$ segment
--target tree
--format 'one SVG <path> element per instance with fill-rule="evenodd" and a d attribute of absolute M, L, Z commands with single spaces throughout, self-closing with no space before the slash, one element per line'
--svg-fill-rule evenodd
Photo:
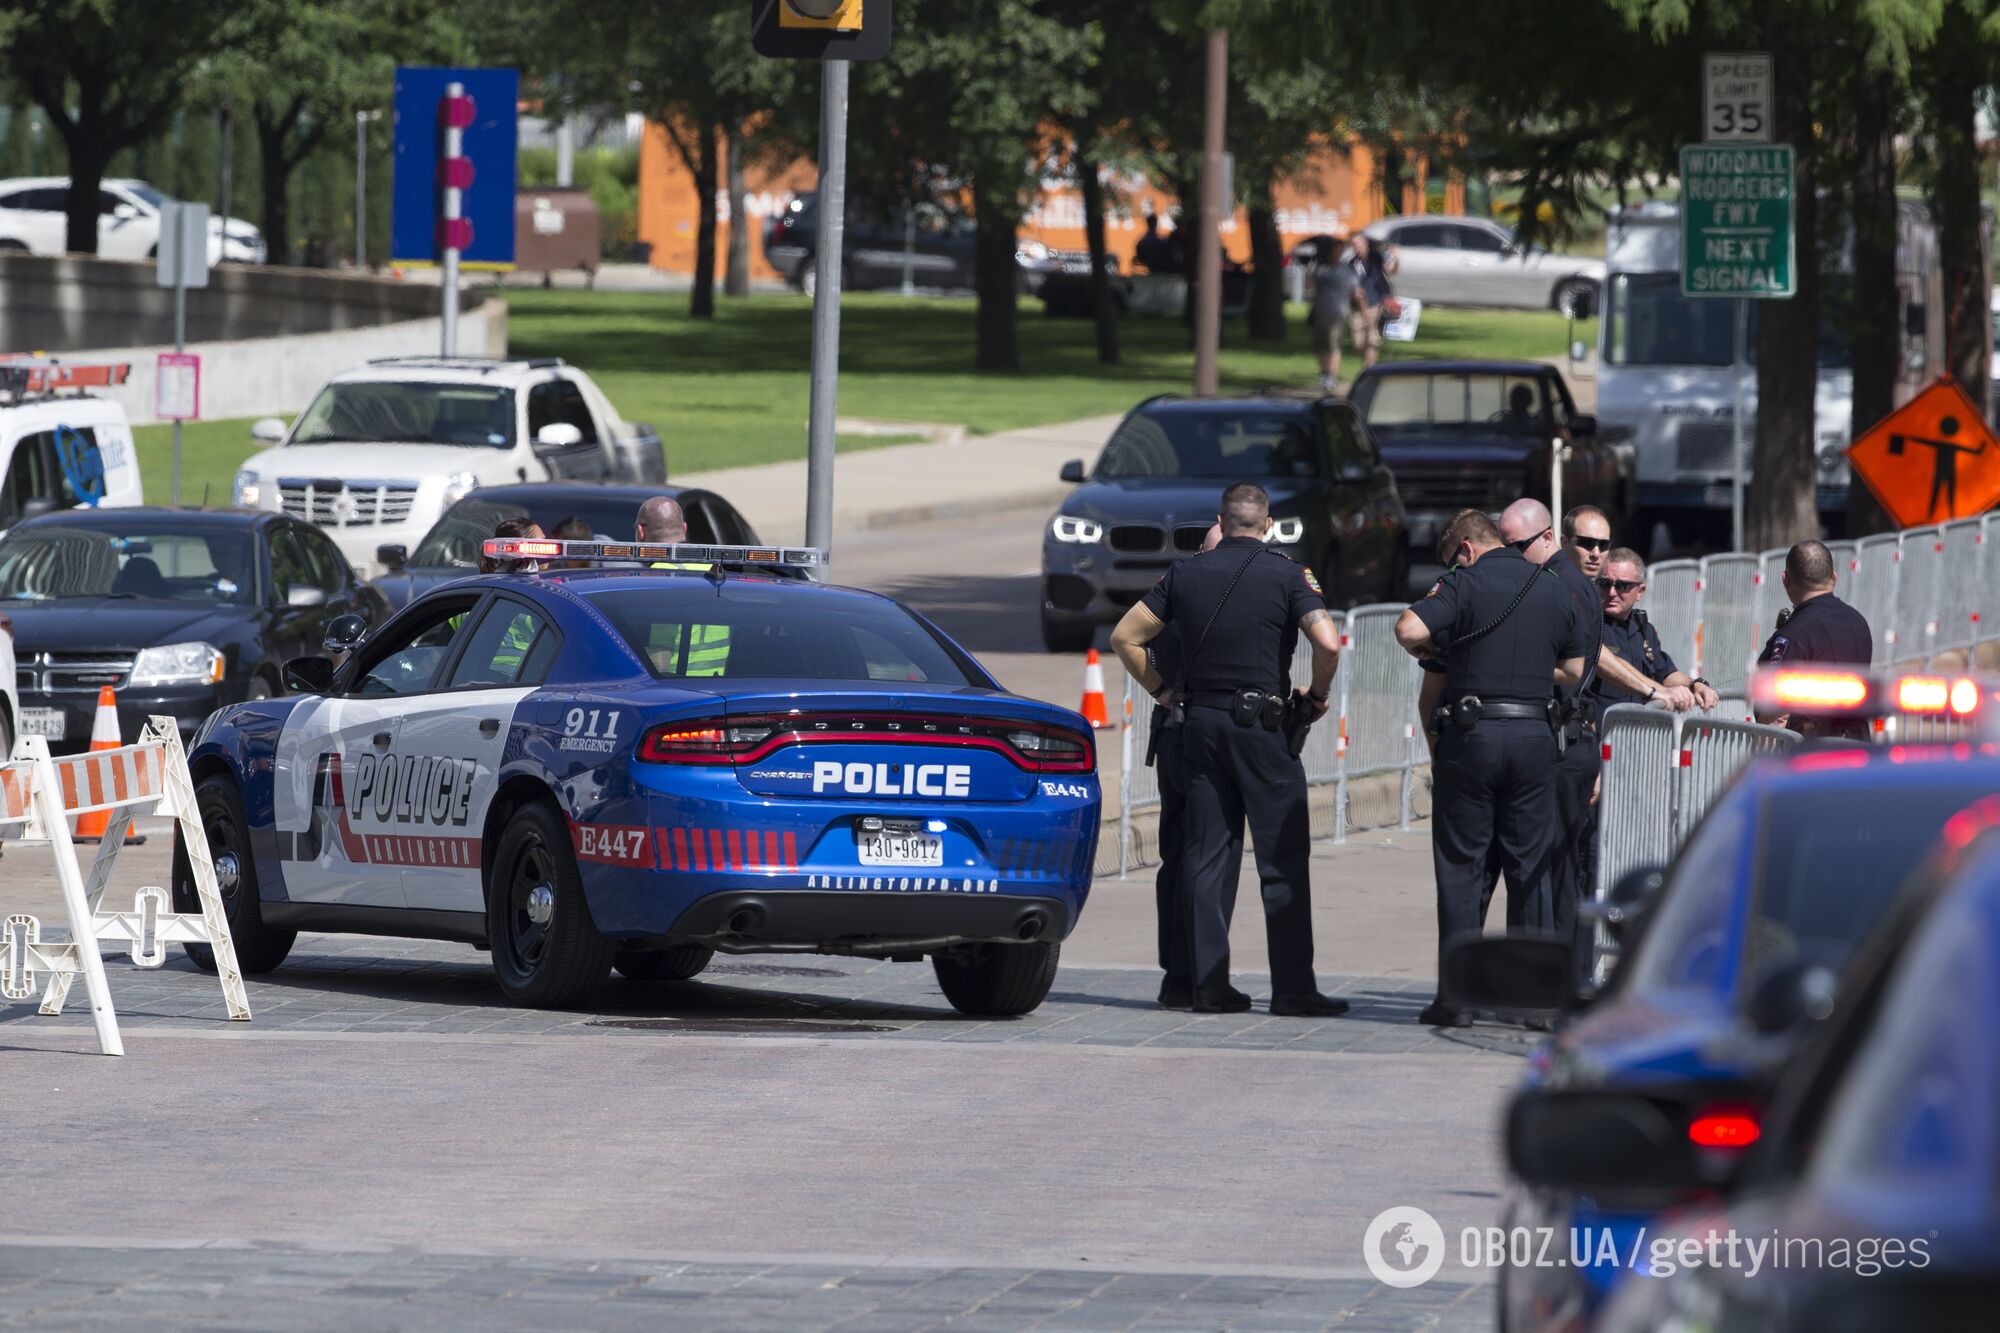
<path fill-rule="evenodd" d="M 239 0 L 224 30 L 230 47 L 209 64 L 198 86 L 199 97 L 208 105 L 226 105 L 246 119 L 254 136 L 261 196 L 261 227 L 274 258 L 291 254 L 290 188 L 295 171 L 338 131 L 351 133 L 355 111 L 387 107 L 392 95 L 397 64 L 454 62 L 465 58 L 465 40 L 449 9 L 423 0 Z"/>
<path fill-rule="evenodd" d="M 143 0 L 12 0 L 0 9 L 0 41 L 5 41 L 5 64 L 14 82 L 28 94 L 63 141 L 67 152 L 70 187 L 66 217 L 66 250 L 95 255 L 98 246 L 99 188 L 113 154 L 135 147 L 162 132 L 181 100 L 186 83 L 226 37 L 219 37 L 238 6 L 230 0 L 181 0 L 170 6 Z"/>

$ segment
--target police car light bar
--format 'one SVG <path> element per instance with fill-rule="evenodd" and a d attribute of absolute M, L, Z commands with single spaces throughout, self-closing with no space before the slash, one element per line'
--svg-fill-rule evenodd
<path fill-rule="evenodd" d="M 116 387 L 127 382 L 131 368 L 130 363 L 62 363 L 31 354 L 0 359 L 0 389 L 18 395 L 44 393 L 56 390 L 90 387 Z"/>
<path fill-rule="evenodd" d="M 826 565 L 826 553 L 820 548 L 636 543 L 518 538 L 493 538 L 483 542 L 483 554 L 490 558 L 575 561 L 588 562 L 662 562 L 698 564 L 765 565 L 820 569 Z"/>
<path fill-rule="evenodd" d="M 1886 673 L 1879 676 L 1861 669 L 1777 667 L 1760 670 L 1752 681 L 1751 693 L 1757 704 L 1779 710 L 1813 714 L 1902 715 L 1967 719 L 1981 712 L 1989 689 L 1980 679 L 1968 676 Z"/>
<path fill-rule="evenodd" d="M 1760 674 L 1752 690 L 1759 701 L 1773 707 L 1822 713 L 1860 711 L 1869 703 L 1872 685 L 1867 675 L 1856 671 L 1790 669 L 1781 668 Z"/>

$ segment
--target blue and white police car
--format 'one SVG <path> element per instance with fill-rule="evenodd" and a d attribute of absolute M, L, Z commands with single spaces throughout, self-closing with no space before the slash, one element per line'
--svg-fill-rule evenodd
<path fill-rule="evenodd" d="M 921 616 L 886 597 L 799 578 L 822 554 L 809 550 L 513 540 L 489 542 L 488 555 L 567 567 L 476 576 L 434 588 L 354 647 L 337 669 L 328 656 L 294 660 L 286 672 L 295 696 L 222 708 L 199 731 L 189 761 L 242 967 L 252 973 L 277 968 L 302 930 L 447 939 L 488 948 L 503 993 L 537 1008 L 586 1005 L 614 968 L 634 980 L 685 980 L 719 952 L 811 952 L 932 961 L 943 992 L 959 1011 L 987 1016 L 1026 1013 L 1043 1001 L 1090 885 L 1101 803 L 1091 729 L 1074 712 L 1007 693 L 972 657 Z"/>

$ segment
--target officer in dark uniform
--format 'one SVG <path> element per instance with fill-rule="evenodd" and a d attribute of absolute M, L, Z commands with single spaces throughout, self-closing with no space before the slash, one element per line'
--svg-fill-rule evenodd
<path fill-rule="evenodd" d="M 1550 859 L 1557 828 L 1555 788 L 1558 752 L 1551 697 L 1553 684 L 1580 682 L 1585 667 L 1575 607 L 1560 585 L 1504 542 L 1491 519 L 1477 512 L 1457 517 L 1445 539 L 1459 568 L 1442 579 L 1429 595 L 1405 611 L 1396 626 L 1397 641 L 1415 657 L 1441 657 L 1447 667 L 1434 778 L 1433 841 L 1438 896 L 1440 976 L 1444 951 L 1453 939 L 1482 930 L 1478 912 L 1492 847 L 1497 843 L 1509 890 L 1511 924 L 1544 931 L 1551 929 Z M 1471 1016 L 1438 996 L 1420 1015 L 1420 1021 L 1439 1026 L 1466 1026 Z"/>
<path fill-rule="evenodd" d="M 1831 554 L 1823 543 L 1810 540 L 1794 545 L 1788 553 L 1782 581 L 1792 606 L 1783 613 L 1758 659 L 1759 664 L 1825 663 L 1869 666 L 1873 653 L 1872 633 L 1865 617 L 1834 594 L 1836 575 Z M 1788 716 L 1760 707 L 1759 719 L 1783 725 L 1805 736 L 1837 736 L 1860 740 L 1867 739 L 1865 726 L 1850 719 L 1818 717 L 1794 713 Z"/>
<path fill-rule="evenodd" d="M 1159 857 L 1155 888 L 1158 926 L 1158 954 L 1163 977 L 1158 999 L 1163 1008 L 1186 1010 L 1192 1005 L 1193 969 L 1188 940 L 1188 913 L 1183 881 L 1186 793 L 1181 726 L 1168 726 L 1171 710 L 1156 703 L 1152 711 L 1148 760 L 1155 768 L 1160 801 L 1157 838 Z M 1182 664 L 1180 626 L 1170 622 L 1146 647 L 1149 663 L 1161 680 L 1179 680 Z M 1212 526 L 1200 550 L 1206 553 L 1222 541 L 1219 525 Z M 1242 849 L 1239 840 L 1230 853 L 1240 863 Z"/>
<path fill-rule="evenodd" d="M 1647 687 L 1642 693 L 1608 673 L 1600 673 L 1592 685 L 1590 702 L 1594 724 L 1601 730 L 1603 713 L 1612 705 L 1649 703 L 1683 689 L 1691 692 L 1696 708 L 1712 709 L 1720 699 L 1706 678 L 1691 678 L 1677 667 L 1640 604 L 1646 589 L 1646 565 L 1636 551 L 1622 547 L 1611 550 L 1597 583 L 1603 598 L 1603 640 L 1606 651 L 1637 670 Z"/>
<path fill-rule="evenodd" d="M 1250 1007 L 1250 997 L 1229 984 L 1229 928 L 1247 816 L 1262 882 L 1273 987 L 1270 1012 L 1280 1016 L 1333 1016 L 1346 1012 L 1347 1003 L 1319 994 L 1314 973 L 1308 873 L 1309 827 L 1304 769 L 1289 749 L 1283 728 L 1288 705 L 1313 721 L 1324 715 L 1338 656 L 1338 636 L 1313 574 L 1263 544 L 1271 526 L 1268 495 L 1259 486 L 1243 482 L 1223 492 L 1219 547 L 1175 566 L 1115 628 L 1111 643 L 1130 673 L 1180 720 L 1187 789 L 1184 883 L 1188 901 L 1193 1008 L 1197 1012 L 1239 1012 Z M 1145 647 L 1170 623 L 1180 627 L 1180 679 L 1163 679 L 1147 661 Z M 1314 643 L 1311 687 L 1290 691 L 1289 663 L 1301 629 Z"/>

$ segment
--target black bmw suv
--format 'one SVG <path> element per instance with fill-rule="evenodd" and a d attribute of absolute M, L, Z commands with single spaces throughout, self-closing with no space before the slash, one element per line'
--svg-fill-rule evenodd
<path fill-rule="evenodd" d="M 1155 397 L 1139 404 L 1120 422 L 1087 478 L 1081 459 L 1064 464 L 1061 479 L 1076 485 L 1044 532 L 1042 630 L 1049 651 L 1079 651 L 1091 645 L 1098 624 L 1115 622 L 1172 564 L 1197 550 L 1219 511 L 1221 492 L 1234 482 L 1256 482 L 1271 494 L 1272 546 L 1314 570 L 1332 608 L 1403 598 L 1409 580 L 1403 508 L 1391 473 L 1353 406 L 1337 397 L 1270 396 L 1227 398 Z"/>

